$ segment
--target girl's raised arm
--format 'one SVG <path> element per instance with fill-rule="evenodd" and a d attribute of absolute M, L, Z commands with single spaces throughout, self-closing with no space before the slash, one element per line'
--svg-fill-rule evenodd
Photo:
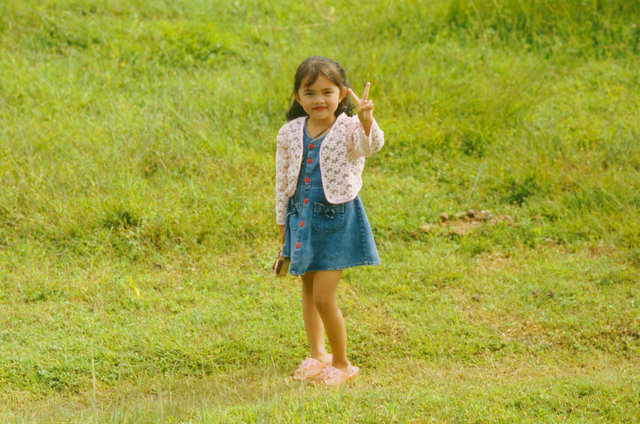
<path fill-rule="evenodd" d="M 374 105 L 372 100 L 368 100 L 368 96 L 370 88 L 370 82 L 367 82 L 364 91 L 362 98 L 359 98 L 350 87 L 348 90 L 349 93 L 355 102 L 357 109 L 357 114 L 360 121 L 363 126 L 366 135 L 370 136 L 371 126 L 373 122 L 373 115 Z"/>

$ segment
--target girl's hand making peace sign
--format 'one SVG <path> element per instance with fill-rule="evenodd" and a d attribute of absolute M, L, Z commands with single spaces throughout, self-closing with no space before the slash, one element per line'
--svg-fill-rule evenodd
<path fill-rule="evenodd" d="M 355 102 L 357 109 L 358 118 L 363 126 L 366 135 L 369 135 L 371 126 L 373 121 L 373 113 L 374 105 L 372 100 L 368 100 L 368 96 L 370 87 L 370 82 L 367 82 L 364 91 L 362 98 L 359 98 L 350 87 L 348 90 L 349 93 Z"/>

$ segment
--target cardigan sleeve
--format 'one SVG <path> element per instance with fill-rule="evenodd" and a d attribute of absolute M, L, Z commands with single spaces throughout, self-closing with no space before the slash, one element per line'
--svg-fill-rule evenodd
<path fill-rule="evenodd" d="M 365 134 L 364 129 L 358 118 L 354 117 L 357 124 L 354 132 L 352 133 L 353 151 L 359 156 L 367 157 L 372 155 L 380 150 L 384 144 L 384 134 L 374 119 L 371 127 L 369 137 Z"/>
<path fill-rule="evenodd" d="M 276 200 L 275 208 L 276 212 L 276 223 L 279 225 L 284 225 L 285 223 L 287 194 L 288 183 L 287 176 L 289 161 L 289 153 L 286 141 L 283 126 L 280 130 L 277 136 L 276 161 L 276 182 L 275 184 Z"/>

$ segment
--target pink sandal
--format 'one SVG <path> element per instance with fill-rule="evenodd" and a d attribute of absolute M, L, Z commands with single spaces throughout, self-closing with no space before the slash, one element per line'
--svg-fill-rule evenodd
<path fill-rule="evenodd" d="M 329 363 L 324 363 L 320 361 L 310 357 L 302 361 L 299 367 L 295 370 L 293 375 L 293 379 L 296 380 L 304 381 L 313 379 L 319 376 L 327 366 L 328 367 L 331 363 L 332 358 L 330 354 Z"/>
<path fill-rule="evenodd" d="M 360 370 L 358 367 L 350 365 L 348 371 L 344 372 L 332 366 L 328 366 L 322 370 L 321 374 L 313 381 L 313 385 L 319 385 L 323 384 L 327 386 L 339 386 L 355 377 L 359 374 Z"/>

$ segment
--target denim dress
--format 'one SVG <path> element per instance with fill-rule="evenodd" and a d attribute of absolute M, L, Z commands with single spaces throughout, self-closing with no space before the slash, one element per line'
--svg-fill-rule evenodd
<path fill-rule="evenodd" d="M 291 260 L 289 274 L 300 275 L 308 272 L 326 270 L 337 270 L 362 265 L 378 265 L 380 261 L 369 223 L 359 196 L 352 200 L 341 204 L 330 204 L 326 199 L 322 185 L 319 160 L 320 147 L 326 135 L 317 139 L 312 139 L 304 128 L 304 142 L 303 159 L 295 193 L 288 199 L 285 226 L 285 239 L 283 255 Z"/>

